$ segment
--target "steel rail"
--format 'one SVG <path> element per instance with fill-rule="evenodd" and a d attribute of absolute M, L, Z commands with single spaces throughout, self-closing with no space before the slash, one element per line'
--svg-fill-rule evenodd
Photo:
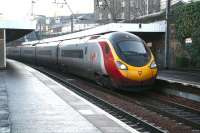
<path fill-rule="evenodd" d="M 83 97 L 94 104 L 107 112 L 120 120 L 126 123 L 126 124 L 140 132 L 151 133 L 165 133 L 168 131 L 160 129 L 160 127 L 157 127 L 152 124 L 149 123 L 144 120 L 143 120 L 116 106 L 111 104 L 104 100 L 82 89 L 76 85 L 72 83 L 71 83 L 63 78 L 49 72 L 43 69 L 36 67 L 34 67 L 34 68 L 43 73 L 47 75 L 65 86 L 70 87 L 71 90 L 82 97 Z M 32 65 L 31 67 L 33 67 Z"/>

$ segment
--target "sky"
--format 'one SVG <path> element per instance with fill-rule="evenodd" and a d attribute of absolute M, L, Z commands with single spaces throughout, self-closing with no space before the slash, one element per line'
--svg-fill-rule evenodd
<path fill-rule="evenodd" d="M 32 11 L 32 4 L 33 6 L 33 13 L 36 15 L 55 16 L 66 15 L 70 15 L 71 13 L 67 7 L 66 5 L 62 6 L 59 4 L 59 5 L 52 3 L 56 1 L 54 0 L 0 0 L 0 15 L 1 18 L 12 19 L 25 19 L 30 18 Z M 93 0 L 66 0 L 74 13 L 89 13 L 93 12 L 94 8 Z M 58 3 L 64 3 L 64 0 L 56 0 Z M 32 2 L 32 1 L 35 1 L 33 5 Z M 3 15 L 1 15 L 2 12 Z"/>
<path fill-rule="evenodd" d="M 36 15 L 55 16 L 59 16 L 64 15 L 62 16 L 70 15 L 71 13 L 68 9 L 66 5 L 64 6 L 54 4 L 52 3 L 56 1 L 54 0 L 0 0 L 0 19 L 4 18 L 9 19 L 29 19 L 31 18 L 32 6 L 32 1 L 36 1 L 35 2 L 33 5 L 33 13 Z M 94 5 L 93 1 L 95 0 L 66 0 L 74 13 L 89 13 L 93 12 Z M 56 0 L 57 2 L 62 3 L 65 1 L 63 0 Z M 185 1 L 189 1 L 187 0 L 182 0 Z M 165 1 L 167 0 L 163 0 Z"/>

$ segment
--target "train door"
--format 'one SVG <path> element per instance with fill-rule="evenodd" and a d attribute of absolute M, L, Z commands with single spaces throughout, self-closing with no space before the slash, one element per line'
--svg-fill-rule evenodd
<path fill-rule="evenodd" d="M 94 63 L 96 56 L 95 45 L 94 45 L 90 43 L 88 43 L 86 48 L 85 49 L 85 54 L 86 52 L 85 56 L 85 60 L 86 64 L 85 63 L 86 70 L 85 68 L 86 72 L 90 75 L 90 78 L 92 78 L 94 74 L 95 68 L 94 67 Z"/>
<path fill-rule="evenodd" d="M 91 78 L 94 78 L 95 74 L 99 72 L 101 68 L 101 64 L 100 53 L 100 48 L 99 48 L 97 43 L 95 42 L 90 42 L 92 43 L 88 44 L 87 50 L 88 52 L 87 59 L 88 65 L 87 70 L 89 74 L 90 72 Z"/>
<path fill-rule="evenodd" d="M 88 62 L 89 64 L 88 60 L 89 56 L 88 55 L 88 44 L 86 43 L 81 45 L 83 45 L 83 60 L 82 69 L 83 71 L 82 72 L 83 76 L 85 76 L 85 78 L 88 74 L 90 65 L 89 67 Z"/>

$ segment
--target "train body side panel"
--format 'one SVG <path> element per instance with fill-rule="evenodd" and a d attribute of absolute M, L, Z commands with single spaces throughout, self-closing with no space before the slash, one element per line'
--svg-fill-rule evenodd
<path fill-rule="evenodd" d="M 42 65 L 50 67 L 56 67 L 57 63 L 57 47 L 59 43 L 60 42 L 50 42 L 52 43 L 38 44 L 36 47 L 36 61 L 38 65 Z"/>
<path fill-rule="evenodd" d="M 35 50 L 35 46 L 22 46 L 21 49 L 21 59 L 26 62 L 31 63 L 35 63 L 35 58 L 36 60 L 35 56 L 36 56 Z"/>
<path fill-rule="evenodd" d="M 11 58 L 11 52 L 10 52 L 12 47 L 6 47 L 6 56 L 7 58 Z"/>
<path fill-rule="evenodd" d="M 64 41 L 60 46 L 59 51 L 59 61 L 62 67 L 63 66 L 66 70 L 67 68 L 67 71 L 80 76 L 89 78 L 90 79 L 94 80 L 95 76 L 95 73 L 104 74 L 105 74 L 105 70 L 101 69 L 103 68 L 102 63 L 103 59 L 102 54 L 100 47 L 96 41 L 86 41 L 78 40 L 70 41 L 72 40 L 68 41 Z M 67 55 L 70 54 L 72 55 Z"/>
<path fill-rule="evenodd" d="M 6 51 L 7 55 L 7 58 L 11 58 L 14 59 L 19 60 L 21 55 L 20 51 L 21 51 L 20 47 L 7 47 L 7 53 Z"/>
<path fill-rule="evenodd" d="M 58 56 L 59 64 L 64 71 L 65 69 L 65 71 L 73 73 L 74 69 L 73 68 L 74 66 L 75 68 L 74 63 L 76 60 L 80 60 L 79 58 L 75 58 L 75 57 L 77 53 L 75 54 L 73 54 L 73 52 L 78 49 L 77 47 L 79 40 L 75 39 L 76 40 L 67 40 L 60 43 L 58 52 Z"/>
<path fill-rule="evenodd" d="M 87 60 L 86 64 L 87 66 L 86 68 L 88 72 L 89 73 L 94 76 L 96 75 L 94 74 L 103 75 L 107 75 L 107 73 L 105 69 L 103 55 L 102 50 L 98 42 L 96 41 L 91 41 L 86 44 L 88 44 L 86 60 Z"/>

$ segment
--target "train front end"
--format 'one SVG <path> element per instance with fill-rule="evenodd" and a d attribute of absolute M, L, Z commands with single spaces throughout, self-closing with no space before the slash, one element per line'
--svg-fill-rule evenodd
<path fill-rule="evenodd" d="M 108 44 L 111 48 L 111 50 L 113 58 L 113 63 L 110 61 L 112 68 L 112 70 L 110 67 L 109 73 L 114 85 L 121 89 L 128 89 L 128 90 L 136 88 L 146 88 L 153 84 L 156 78 L 158 70 L 155 61 L 154 57 L 152 53 L 149 48 L 145 46 L 145 42 L 138 37 L 132 34 L 124 32 L 118 32 L 114 33 L 111 33 Z"/>

